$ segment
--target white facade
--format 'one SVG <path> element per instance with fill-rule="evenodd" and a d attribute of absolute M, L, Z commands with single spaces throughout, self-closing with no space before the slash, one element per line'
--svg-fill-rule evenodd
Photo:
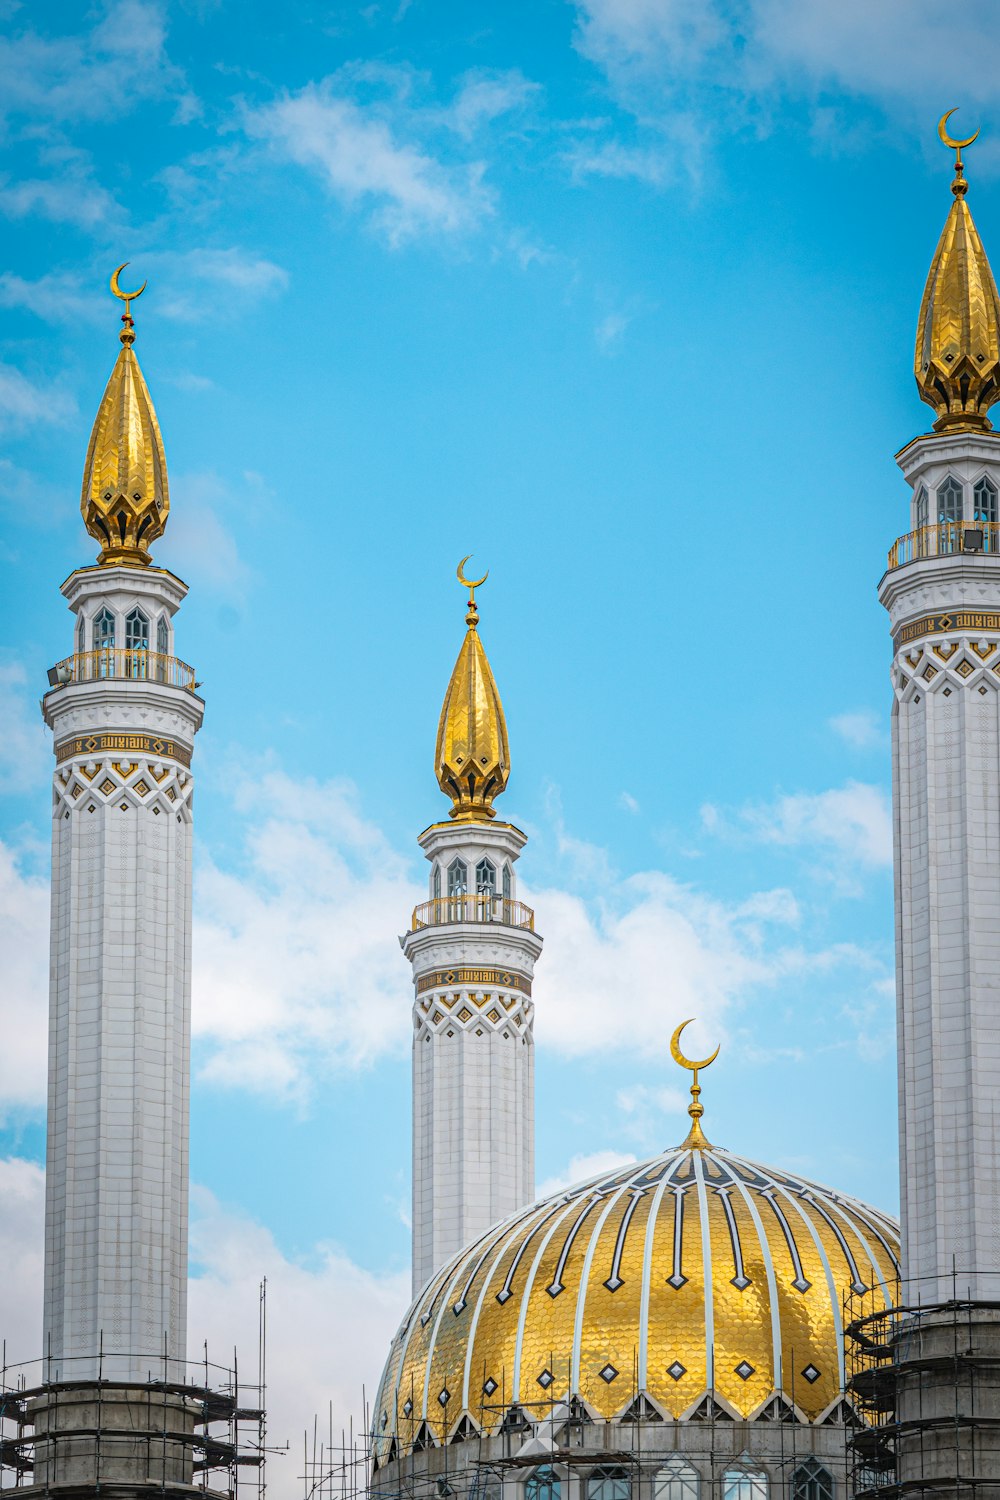
<path fill-rule="evenodd" d="M 153 566 L 81 568 L 61 589 L 74 613 L 73 680 L 49 690 L 42 704 L 55 748 L 44 1318 L 44 1352 L 50 1360 L 46 1379 L 93 1378 L 103 1350 L 103 1375 L 140 1381 L 162 1373 L 156 1357 L 185 1358 L 186 1321 L 191 929 L 192 752 L 204 705 L 173 667 L 173 617 L 187 590 L 179 579 Z M 139 644 L 145 619 L 148 650 Z"/>
<path fill-rule="evenodd" d="M 416 1294 L 435 1270 L 464 1245 L 534 1198 L 534 1082 L 532 976 L 543 941 L 533 929 L 533 915 L 518 902 L 514 865 L 527 839 L 521 831 L 505 823 L 458 822 L 431 826 L 418 840 L 431 864 L 428 907 L 418 908 L 413 928 L 400 941 L 413 969 L 413 1287 Z"/>
<path fill-rule="evenodd" d="M 894 643 L 893 767 L 902 1241 L 907 1297 L 927 1303 L 952 1296 L 952 1267 L 958 1268 L 959 1292 L 990 1299 L 1000 1292 L 1000 679 L 1000 561 L 988 511 L 1000 489 L 1000 435 L 961 433 L 918 438 L 898 458 L 913 493 L 911 525 L 925 529 L 923 542 L 883 576 L 878 596 L 889 612 Z M 985 543 L 986 551 L 962 551 Z"/>

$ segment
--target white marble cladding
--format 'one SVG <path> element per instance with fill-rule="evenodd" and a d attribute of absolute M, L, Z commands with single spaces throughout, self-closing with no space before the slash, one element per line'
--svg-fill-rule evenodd
<path fill-rule="evenodd" d="M 93 1378 L 101 1349 L 104 1375 L 138 1381 L 158 1375 L 157 1356 L 184 1359 L 186 1330 L 191 926 L 192 778 L 186 762 L 204 709 L 194 693 L 156 682 L 116 680 L 73 683 L 53 689 L 43 699 L 43 712 L 57 746 L 70 746 L 57 762 L 54 782 L 44 1320 L 44 1352 L 51 1357 L 50 1378 Z M 178 580 L 157 570 L 81 569 L 62 588 L 74 607 L 123 609 L 134 600 L 173 613 L 185 590 Z M 76 740 L 103 737 L 113 746 L 139 743 L 143 748 L 76 749 Z M 175 747 L 176 754 L 153 751 L 153 741 Z"/>
<path fill-rule="evenodd" d="M 1000 557 L 983 555 L 929 557 L 886 573 L 879 588 L 897 640 L 892 669 L 894 697 L 892 724 L 902 1252 L 908 1297 L 928 1302 L 952 1296 L 952 1266 L 959 1271 L 960 1289 L 991 1299 L 1000 1293 L 1000 743 Z M 964 435 L 912 443 L 899 458 L 910 483 L 949 471 L 968 477 L 996 458 L 998 438 Z"/>
<path fill-rule="evenodd" d="M 497 911 L 516 921 L 522 914 L 503 902 L 518 902 L 514 866 L 527 837 L 510 824 L 482 823 L 433 825 L 418 840 L 431 864 L 428 895 L 445 903 L 441 920 L 405 934 L 400 943 L 413 968 L 413 1285 L 415 1293 L 447 1258 L 496 1222 L 532 1200 L 534 1193 L 534 1084 L 532 975 L 543 941 L 533 930 L 504 921 L 451 921 L 447 870 L 457 859 L 467 867 L 467 893 L 476 896 L 476 868 L 487 859 L 496 871 Z"/>

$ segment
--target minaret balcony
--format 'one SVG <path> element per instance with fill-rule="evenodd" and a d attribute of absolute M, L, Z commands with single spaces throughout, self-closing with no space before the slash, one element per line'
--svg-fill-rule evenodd
<path fill-rule="evenodd" d="M 898 538 L 889 550 L 887 567 L 890 571 L 910 563 L 932 557 L 951 555 L 1000 554 L 1000 523 L 980 520 L 961 520 L 944 522 L 920 528 Z"/>
<path fill-rule="evenodd" d="M 486 923 L 534 931 L 535 914 L 533 910 L 522 902 L 484 893 L 484 895 L 459 895 L 434 899 L 416 906 L 412 914 L 411 932 L 432 927 L 468 923 Z"/>
<path fill-rule="evenodd" d="M 149 681 L 192 691 L 201 684 L 196 683 L 194 668 L 177 658 L 144 649 L 125 649 L 109 647 L 75 654 L 54 665 L 48 672 L 50 687 L 63 686 L 76 683 L 116 680 Z"/>

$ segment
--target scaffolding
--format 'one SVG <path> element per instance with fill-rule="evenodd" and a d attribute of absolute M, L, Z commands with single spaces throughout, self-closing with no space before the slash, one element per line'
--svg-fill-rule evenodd
<path fill-rule="evenodd" d="M 163 1351 L 154 1357 L 104 1352 L 55 1362 L 49 1358 L 8 1365 L 4 1343 L 0 1377 L 0 1492 L 17 1492 L 20 1500 L 76 1491 L 117 1496 L 140 1489 L 146 1494 L 226 1496 L 230 1500 L 266 1500 L 266 1287 L 260 1289 L 259 1336 L 256 1378 L 248 1382 L 241 1374 L 235 1349 L 231 1364 L 225 1366 L 210 1362 L 207 1345 L 201 1362 L 178 1361 Z M 121 1378 L 125 1362 L 129 1370 L 145 1369 L 147 1379 Z"/>
<path fill-rule="evenodd" d="M 898 1281 L 887 1306 L 880 1288 L 860 1291 L 845 1298 L 844 1325 L 848 1391 L 861 1422 L 848 1432 L 848 1457 L 852 1494 L 860 1500 L 894 1500 L 898 1497 L 947 1497 L 951 1500 L 980 1500 L 1000 1492 L 1000 1301 L 971 1296 L 977 1281 L 953 1268 L 951 1276 Z M 951 1290 L 945 1300 L 924 1300 L 924 1289 L 939 1297 L 942 1289 Z"/>

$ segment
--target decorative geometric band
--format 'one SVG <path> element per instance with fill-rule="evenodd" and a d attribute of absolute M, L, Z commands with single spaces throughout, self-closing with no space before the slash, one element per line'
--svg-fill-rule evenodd
<path fill-rule="evenodd" d="M 173 740 L 159 736 L 132 732 L 95 732 L 63 740 L 54 747 L 57 764 L 72 757 L 101 754 L 110 751 L 120 752 L 126 751 L 159 758 L 169 758 L 189 768 L 191 764 L 191 752 Z"/>
<path fill-rule="evenodd" d="M 456 968 L 454 969 L 442 969 L 423 976 L 417 981 L 416 993 L 420 994 L 432 989 L 452 985 L 497 985 L 531 995 L 531 982 L 523 976 L 499 969 L 488 969 Z"/>
<path fill-rule="evenodd" d="M 949 632 L 1000 631 L 1000 613 L 978 613 L 962 610 L 932 614 L 902 626 L 892 637 L 895 650 L 922 636 Z"/>

